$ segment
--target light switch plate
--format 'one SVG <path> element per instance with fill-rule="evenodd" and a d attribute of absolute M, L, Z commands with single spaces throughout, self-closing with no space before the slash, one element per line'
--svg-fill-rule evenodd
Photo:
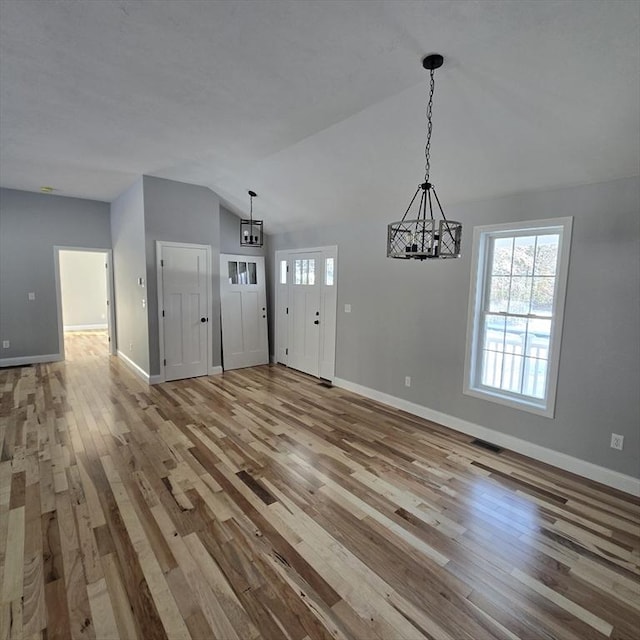
<path fill-rule="evenodd" d="M 30 301 L 34 301 L 35 299 L 35 292 L 29 292 L 28 295 L 28 300 Z"/>
<path fill-rule="evenodd" d="M 2 343 L 2 348 L 5 349 L 10 347 L 10 341 L 8 340 L 3 340 Z"/>
<path fill-rule="evenodd" d="M 351 306 L 350 304 L 346 304 L 345 303 L 344 308 L 345 313 L 351 313 Z"/>

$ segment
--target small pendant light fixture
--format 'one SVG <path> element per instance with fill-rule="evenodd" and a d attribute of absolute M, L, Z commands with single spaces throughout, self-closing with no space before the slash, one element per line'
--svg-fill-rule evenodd
<path fill-rule="evenodd" d="M 258 196 L 255 192 L 249 189 L 248 193 L 250 197 L 250 219 L 241 219 L 240 230 L 240 246 L 263 247 L 263 220 L 254 220 L 252 215 L 253 207 L 253 198 Z"/>
<path fill-rule="evenodd" d="M 425 57 L 422 62 L 424 68 L 430 71 L 430 88 L 428 105 L 426 113 L 427 119 L 427 140 L 425 150 L 425 174 L 424 181 L 418 187 L 401 221 L 388 224 L 387 249 L 387 257 L 403 259 L 415 259 L 419 260 L 432 259 L 456 258 L 460 256 L 462 224 L 455 221 L 447 220 L 434 186 L 430 181 L 430 149 L 432 129 L 432 112 L 434 89 L 434 71 L 443 65 L 443 57 L 439 54 L 432 54 Z M 416 219 L 407 219 L 410 210 L 420 192 L 421 193 Z M 442 219 L 435 219 L 433 211 L 433 201 L 434 199 Z M 430 213 L 427 218 L 427 205 Z"/>

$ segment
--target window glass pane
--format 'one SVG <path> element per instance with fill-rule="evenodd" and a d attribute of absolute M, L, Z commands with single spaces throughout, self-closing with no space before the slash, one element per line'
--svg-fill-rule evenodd
<path fill-rule="evenodd" d="M 238 284 L 238 267 L 237 262 L 233 261 L 228 261 L 228 275 L 230 284 Z"/>
<path fill-rule="evenodd" d="M 559 234 L 555 234 L 538 236 L 535 261 L 535 275 L 548 275 L 552 276 L 556 274 L 558 253 Z"/>
<path fill-rule="evenodd" d="M 248 283 L 254 285 L 258 284 L 257 283 L 257 276 L 256 263 L 252 262 L 248 262 Z"/>
<path fill-rule="evenodd" d="M 502 379 L 500 387 L 501 389 L 515 393 L 521 393 L 522 377 L 524 358 L 520 355 L 513 353 L 505 353 L 503 357 L 503 362 Z"/>
<path fill-rule="evenodd" d="M 302 276 L 302 282 L 300 282 L 304 285 L 307 285 L 308 281 L 308 260 L 304 259 L 303 261 L 302 259 L 302 270 L 301 268 Z"/>
<path fill-rule="evenodd" d="M 512 317 L 506 316 L 506 331 L 509 335 L 509 339 L 514 339 L 514 335 L 516 337 L 524 335 L 526 333 L 527 325 L 527 319 L 518 317 Z"/>
<path fill-rule="evenodd" d="M 287 261 L 285 260 L 281 260 L 280 263 L 280 284 L 287 284 Z"/>
<path fill-rule="evenodd" d="M 513 237 L 507 238 L 498 238 L 494 239 L 493 248 L 493 263 L 491 273 L 495 275 L 509 275 L 511 272 L 511 266 L 513 246 Z"/>
<path fill-rule="evenodd" d="M 330 286 L 334 286 L 334 258 L 326 258 L 325 265 L 325 285 Z"/>
<path fill-rule="evenodd" d="M 247 262 L 238 262 L 238 284 L 248 284 L 247 267 Z"/>
<path fill-rule="evenodd" d="M 533 286 L 531 302 L 531 314 L 551 316 L 553 311 L 553 304 L 555 285 L 555 278 L 550 276 L 533 277 Z"/>
<path fill-rule="evenodd" d="M 481 383 L 485 386 L 496 388 L 500 388 L 501 384 L 503 357 L 503 353 L 500 351 L 483 350 Z"/>
<path fill-rule="evenodd" d="M 537 319 L 529 319 L 527 322 L 527 342 L 526 355 L 541 358 L 548 358 L 548 353 L 550 342 L 551 320 Z"/>
<path fill-rule="evenodd" d="M 508 308 L 508 313 L 523 314 L 528 314 L 530 309 L 532 278 L 525 276 L 515 276 L 511 278 L 511 283 Z"/>
<path fill-rule="evenodd" d="M 506 320 L 504 316 L 492 315 L 488 314 L 485 319 L 484 336 L 484 349 L 495 351 L 504 351 L 504 346 Z"/>
<path fill-rule="evenodd" d="M 489 296 L 489 307 L 488 311 L 493 312 L 508 311 L 511 280 L 508 276 L 492 276 L 491 280 Z"/>
<path fill-rule="evenodd" d="M 547 360 L 534 358 L 524 357 L 524 364 L 522 393 L 529 396 L 541 399 L 545 397 L 547 374 L 548 364 Z"/>
<path fill-rule="evenodd" d="M 533 275 L 534 256 L 536 241 L 536 236 L 521 236 L 514 239 L 513 261 L 512 272 L 515 275 Z"/>
<path fill-rule="evenodd" d="M 314 285 L 315 283 L 315 259 L 311 259 L 307 262 L 309 262 L 309 269 L 308 284 L 310 285 Z"/>

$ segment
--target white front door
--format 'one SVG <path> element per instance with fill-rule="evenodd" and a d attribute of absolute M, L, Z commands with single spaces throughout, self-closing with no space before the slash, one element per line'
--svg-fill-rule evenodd
<path fill-rule="evenodd" d="M 159 243 L 162 286 L 162 312 L 165 380 L 173 380 L 207 375 L 209 350 L 208 343 L 208 323 L 209 319 L 208 282 L 209 269 L 207 248 L 200 246 L 172 245 Z"/>
<path fill-rule="evenodd" d="M 310 253 L 296 253 L 290 260 L 289 313 L 288 366 L 318 377 L 319 373 L 321 306 L 321 272 L 322 254 L 318 252 Z"/>
<path fill-rule="evenodd" d="M 336 318 L 337 306 L 337 246 L 277 251 L 275 257 L 276 272 L 275 277 L 276 310 L 275 327 L 275 353 L 277 362 L 327 380 L 333 380 L 335 373 Z"/>
<path fill-rule="evenodd" d="M 251 256 L 220 254 L 220 265 L 223 366 L 225 370 L 261 365 L 269 362 L 264 258 L 259 256 Z"/>

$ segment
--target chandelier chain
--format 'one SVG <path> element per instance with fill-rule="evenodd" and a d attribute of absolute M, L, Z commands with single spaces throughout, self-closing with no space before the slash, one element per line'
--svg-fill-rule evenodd
<path fill-rule="evenodd" d="M 425 148 L 425 183 L 429 183 L 430 171 L 430 152 L 432 129 L 432 113 L 434 89 L 435 85 L 434 76 L 434 69 L 430 69 L 430 87 L 428 104 L 426 113 L 427 119 L 427 140 Z"/>

